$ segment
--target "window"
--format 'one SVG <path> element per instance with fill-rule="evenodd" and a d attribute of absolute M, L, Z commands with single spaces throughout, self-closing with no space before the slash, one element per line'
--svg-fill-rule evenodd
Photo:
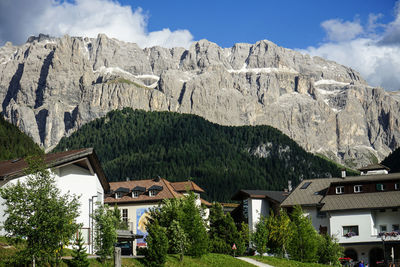
<path fill-rule="evenodd" d="M 387 232 L 387 226 L 385 225 L 381 225 L 379 226 L 380 232 Z"/>
<path fill-rule="evenodd" d="M 354 192 L 356 193 L 358 193 L 362 192 L 362 185 L 355 185 L 354 188 Z"/>
<path fill-rule="evenodd" d="M 399 231 L 400 230 L 399 225 L 400 224 L 393 224 L 392 227 L 392 231 Z"/>
<path fill-rule="evenodd" d="M 354 236 L 358 236 L 359 235 L 358 226 L 343 226 L 343 236 L 350 237 Z"/>
<path fill-rule="evenodd" d="M 305 182 L 301 187 L 300 189 L 307 189 L 308 187 L 311 183 L 312 182 Z"/>
<path fill-rule="evenodd" d="M 157 195 L 157 190 L 150 190 L 149 192 L 149 196 L 152 197 Z"/>
<path fill-rule="evenodd" d="M 126 222 L 127 224 L 128 220 L 128 209 L 122 209 L 122 218 L 123 222 Z"/>
<path fill-rule="evenodd" d="M 399 190 L 400 186 L 400 184 L 399 183 L 395 183 L 395 188 L 394 186 L 395 190 Z"/>
<path fill-rule="evenodd" d="M 137 198 L 139 195 L 139 191 L 132 191 L 132 196 L 133 198 Z"/>
<path fill-rule="evenodd" d="M 116 192 L 115 194 L 115 198 L 118 199 L 122 198 L 122 192 Z"/>
<path fill-rule="evenodd" d="M 385 189 L 385 188 L 384 184 L 377 184 L 376 186 L 376 190 L 379 191 L 384 191 Z"/>
<path fill-rule="evenodd" d="M 336 194 L 343 194 L 344 192 L 344 186 L 337 186 L 336 189 Z"/>

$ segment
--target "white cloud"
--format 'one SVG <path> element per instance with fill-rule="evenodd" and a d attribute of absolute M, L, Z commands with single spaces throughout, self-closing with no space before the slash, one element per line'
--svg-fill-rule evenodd
<path fill-rule="evenodd" d="M 146 47 L 158 45 L 166 47 L 173 47 L 180 46 L 188 48 L 193 41 L 193 37 L 188 30 L 180 30 L 172 31 L 166 28 L 159 31 L 147 32 L 147 17 L 140 7 L 133 11 L 130 6 L 124 6 L 113 0 L 75 0 L 75 3 L 62 2 L 54 0 L 0 0 L 0 23 L 2 26 L 0 30 L 0 44 L 6 41 L 11 41 L 18 44 L 25 42 L 30 35 L 37 35 L 41 33 L 49 34 L 53 36 L 60 36 L 67 34 L 74 36 L 79 36 L 96 37 L 98 33 L 105 33 L 107 36 L 116 38 L 124 41 L 135 42 L 142 47 Z M 20 18 L 16 22 L 15 18 Z"/>
<path fill-rule="evenodd" d="M 319 56 L 353 68 L 361 73 L 362 77 L 366 79 L 369 84 L 375 86 L 380 86 L 388 90 L 400 90 L 400 2 L 397 2 L 394 10 L 396 15 L 394 20 L 388 24 L 384 25 L 377 22 L 382 16 L 381 14 L 370 14 L 368 23 L 364 28 L 359 21 L 352 22 L 337 20 L 330 20 L 326 21 L 321 24 L 326 31 L 328 41 L 317 46 L 308 48 L 300 51 L 315 56 Z"/>
<path fill-rule="evenodd" d="M 347 21 L 343 22 L 342 20 L 336 19 L 333 19 L 322 22 L 321 25 L 324 29 L 326 31 L 328 40 L 333 41 L 344 41 L 353 39 L 364 31 L 359 21 L 355 21 L 353 22 Z"/>

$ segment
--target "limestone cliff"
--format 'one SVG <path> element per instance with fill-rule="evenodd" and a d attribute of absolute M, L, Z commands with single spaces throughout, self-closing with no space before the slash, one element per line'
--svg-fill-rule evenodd
<path fill-rule="evenodd" d="M 280 47 L 271 42 L 263 40 L 253 44 L 237 44 L 231 48 L 222 48 L 211 42 L 203 40 L 193 43 L 190 49 L 153 47 L 142 49 L 135 44 L 112 39 L 100 34 L 97 38 L 64 37 L 55 39 L 44 35 L 30 38 L 24 45 L 14 46 L 9 43 L 0 48 L 0 109 L 4 117 L 32 137 L 34 141 L 48 149 L 56 145 L 62 137 L 69 134 L 87 122 L 104 115 L 111 110 L 126 107 L 147 110 L 161 110 L 197 114 L 211 121 L 224 125 L 272 125 L 294 139 L 308 151 L 319 153 L 352 166 L 359 166 L 384 157 L 400 145 L 400 93 L 387 93 L 384 89 L 370 87 L 356 71 L 336 63 Z"/>

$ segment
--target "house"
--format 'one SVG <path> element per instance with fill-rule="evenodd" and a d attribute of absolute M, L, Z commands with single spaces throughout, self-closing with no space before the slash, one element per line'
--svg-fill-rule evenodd
<path fill-rule="evenodd" d="M 142 235 L 143 237 L 132 242 L 132 254 L 136 255 L 136 247 L 145 247 L 146 245 L 145 238 L 147 234 L 145 225 L 147 220 L 149 209 L 159 206 L 164 199 L 180 198 L 187 194 L 188 191 L 194 192 L 197 197 L 196 202 L 198 206 L 203 205 L 210 208 L 211 204 L 199 196 L 205 191 L 192 181 L 178 182 L 170 182 L 167 180 L 159 177 L 154 179 L 125 181 L 117 182 L 110 182 L 110 190 L 106 196 L 104 203 L 112 206 L 117 205 L 120 210 L 121 210 L 122 220 L 127 223 L 129 230 L 138 235 Z M 206 215 L 208 217 L 208 209 L 205 209 Z"/>
<path fill-rule="evenodd" d="M 234 218 L 235 222 L 239 223 L 243 221 L 249 224 L 249 231 L 254 231 L 256 225 L 260 218 L 260 216 L 267 217 L 269 216 L 272 210 L 275 214 L 279 211 L 281 202 L 286 198 L 288 192 L 280 191 L 251 190 L 240 190 L 230 199 L 240 201 L 240 205 L 231 212 L 232 217 Z"/>
<path fill-rule="evenodd" d="M 399 230 L 400 220 L 400 173 L 388 173 L 388 169 L 379 164 L 360 169 L 363 175 L 346 177 L 345 173 L 339 178 L 332 178 L 303 180 L 289 196 L 282 202 L 281 206 L 290 210 L 294 205 L 300 205 L 306 215 L 309 215 L 316 230 L 336 236 L 339 242 L 345 249 L 345 256 L 351 258 L 355 261 L 363 260 L 371 266 L 376 266 L 377 262 L 384 260 L 400 261 L 400 234 Z"/>
<path fill-rule="evenodd" d="M 103 171 L 97 156 L 91 147 L 86 149 L 74 150 L 45 155 L 45 163 L 50 170 L 51 167 L 56 183 L 62 194 L 68 193 L 80 196 L 79 203 L 80 201 L 79 216 L 76 221 L 82 225 L 81 233 L 83 234 L 85 243 L 88 247 L 90 253 L 93 253 L 93 237 L 91 234 L 93 231 L 93 222 L 90 216 L 96 207 L 95 202 L 103 203 L 104 192 L 109 191 L 109 184 Z M 24 171 L 28 164 L 22 159 L 18 159 L 0 162 L 0 188 L 9 184 L 14 184 L 18 181 L 24 181 L 26 178 Z M 0 204 L 0 226 L 5 221 L 4 206 Z M 4 231 L 0 229 L 0 235 L 5 235 Z M 3 201 L 0 197 L 0 203 Z"/>

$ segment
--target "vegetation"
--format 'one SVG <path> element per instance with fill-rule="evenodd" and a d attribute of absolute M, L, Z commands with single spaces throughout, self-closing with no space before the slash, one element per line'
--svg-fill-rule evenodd
<path fill-rule="evenodd" d="M 390 168 L 390 172 L 394 173 L 395 172 L 400 172 L 400 147 L 399 147 L 384 159 L 381 163 L 382 164 Z"/>
<path fill-rule="evenodd" d="M 27 135 L 23 133 L 15 126 L 9 123 L 0 117 L 0 161 L 26 157 L 26 156 L 34 154 L 43 154 L 43 152 L 38 145 L 33 142 Z"/>
<path fill-rule="evenodd" d="M 235 255 L 239 256 L 244 254 L 249 241 L 248 236 L 244 233 L 248 233 L 248 224 L 242 224 L 239 229 L 238 229 L 229 213 L 224 214 L 222 207 L 219 203 L 214 203 L 210 210 L 209 221 L 209 225 L 210 247 L 212 252 L 217 253 L 229 254 L 233 254 L 232 248 L 235 243 L 236 249 Z"/>
<path fill-rule="evenodd" d="M 54 151 L 60 151 L 85 147 L 94 147 L 108 178 L 112 181 L 119 181 L 124 180 L 128 177 L 132 179 L 149 179 L 159 176 L 164 177 L 171 181 L 182 181 L 190 178 L 203 188 L 207 193 L 206 199 L 224 202 L 229 201 L 232 196 L 240 188 L 252 189 L 281 190 L 287 186 L 287 181 L 291 179 L 295 186 L 301 179 L 334 176 L 340 176 L 340 168 L 335 164 L 305 151 L 291 139 L 276 129 L 268 126 L 255 126 L 231 127 L 214 124 L 198 116 L 168 112 L 147 112 L 127 108 L 108 113 L 106 117 L 98 119 L 87 124 L 69 137 L 62 139 Z"/>
<path fill-rule="evenodd" d="M 56 186 L 55 181 L 50 172 L 46 169 L 43 158 L 26 158 L 29 168 L 26 170 L 27 178 L 25 182 L 19 182 L 0 188 L 0 197 L 4 198 L 5 212 L 7 218 L 4 224 L 4 229 L 11 241 L 15 244 L 25 244 L 17 252 L 14 258 L 19 264 L 35 261 L 37 265 L 58 264 L 61 258 L 63 249 L 69 242 L 77 230 L 79 226 L 76 222 L 78 215 L 79 202 L 77 197 L 68 194 L 62 195 L 60 191 Z"/>
<path fill-rule="evenodd" d="M 328 265 L 321 264 L 315 263 L 308 263 L 310 262 L 305 263 L 293 260 L 290 260 L 282 258 L 263 256 L 264 257 L 254 256 L 250 258 L 254 258 L 256 260 L 264 263 L 269 264 L 275 267 L 327 267 Z"/>
<path fill-rule="evenodd" d="M 165 263 L 168 250 L 168 241 L 166 232 L 166 228 L 161 226 L 157 222 L 150 224 L 148 224 L 146 228 L 148 233 L 146 240 L 148 248 L 146 256 L 146 266 L 163 266 Z"/>
<path fill-rule="evenodd" d="M 73 258 L 71 261 L 70 266 L 73 267 L 87 267 L 89 266 L 89 262 L 87 256 L 86 250 L 84 247 L 84 241 L 81 232 L 79 232 L 79 234 L 75 241 L 75 245 L 73 251 Z"/>
<path fill-rule="evenodd" d="M 205 222 L 202 217 L 202 209 L 196 205 L 196 197 L 193 192 L 183 198 L 175 199 L 165 199 L 162 205 L 158 208 L 151 209 L 146 227 L 148 232 L 147 242 L 148 248 L 148 256 L 161 258 L 164 256 L 157 254 L 163 252 L 168 253 L 179 253 L 182 260 L 183 258 L 183 253 L 196 257 L 200 257 L 208 252 L 209 242 Z M 166 248 L 165 252 L 163 239 L 164 231 L 166 238 Z M 159 240 L 158 244 L 152 240 Z M 156 262 L 161 266 L 161 262 Z"/>
<path fill-rule="evenodd" d="M 109 208 L 108 205 L 101 205 L 100 203 L 94 213 L 95 227 L 94 232 L 95 230 L 95 244 L 96 254 L 100 256 L 101 261 L 104 262 L 107 257 L 113 256 L 114 249 L 114 245 L 117 240 L 116 226 L 120 223 L 114 214 L 114 210 Z"/>
<path fill-rule="evenodd" d="M 256 229 L 252 236 L 252 244 L 259 254 L 259 258 L 266 252 L 274 254 L 280 257 L 283 257 L 289 254 L 291 259 L 300 262 L 307 262 L 308 265 L 315 262 L 334 265 L 340 265 L 339 259 L 343 254 L 343 248 L 338 244 L 336 239 L 328 235 L 319 235 L 312 225 L 310 218 L 304 215 L 300 206 L 296 206 L 289 217 L 282 209 L 277 215 L 272 214 L 267 218 L 261 217 L 259 221 L 256 225 Z M 284 265 L 275 266 L 302 266 L 304 265 Z"/>

